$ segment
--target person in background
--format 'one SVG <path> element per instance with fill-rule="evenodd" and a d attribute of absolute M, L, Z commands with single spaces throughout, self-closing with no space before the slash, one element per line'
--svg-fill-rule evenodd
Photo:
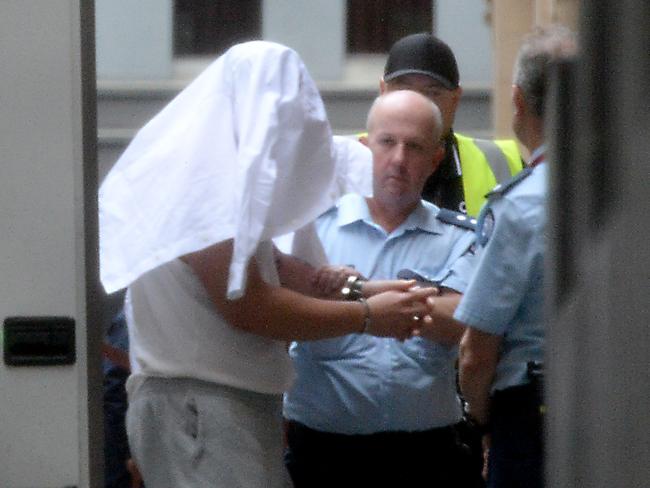
<path fill-rule="evenodd" d="M 462 93 L 456 59 L 451 49 L 444 41 L 429 33 L 419 33 L 407 36 L 399 40 L 391 47 L 380 84 L 380 93 L 404 89 L 417 91 L 436 103 L 442 113 L 443 121 L 442 139 L 445 149 L 445 156 L 438 168 L 428 179 L 423 188 L 422 197 L 438 206 L 475 217 L 485 201 L 485 196 L 496 184 L 506 181 L 522 169 L 523 162 L 515 140 L 492 140 L 473 138 L 453 131 L 453 123 Z"/>
<path fill-rule="evenodd" d="M 103 400 L 104 420 L 104 468 L 105 488 L 138 488 L 142 486 L 142 480 L 137 468 L 131 459 L 126 430 L 125 420 L 127 408 L 127 396 L 125 386 L 130 370 L 128 355 L 129 350 L 127 325 L 123 310 L 120 310 L 109 323 L 103 348 L 104 396 Z"/>
<path fill-rule="evenodd" d="M 124 315 L 121 310 L 111 321 L 107 330 L 104 351 L 103 367 L 104 379 L 103 383 L 104 389 L 103 407 L 104 411 L 104 458 L 105 488 L 121 488 L 129 486 L 131 481 L 127 466 L 127 460 L 130 459 L 125 423 L 127 404 L 125 385 L 129 373 L 128 362 L 128 334 Z"/>
<path fill-rule="evenodd" d="M 576 40 L 572 32 L 560 26 L 539 29 L 525 39 L 516 60 L 512 95 L 514 109 L 513 128 L 518 138 L 532 154 L 526 169 L 512 180 L 496 187 L 490 194 L 477 224 L 477 239 L 481 249 L 478 268 L 455 313 L 455 318 L 468 327 L 460 346 L 460 388 L 468 403 L 468 414 L 474 423 L 489 433 L 488 486 L 494 488 L 541 488 L 543 484 L 543 400 L 541 391 L 544 338 L 543 305 L 547 172 L 544 113 L 549 72 L 554 62 L 569 59 L 576 54 Z"/>
<path fill-rule="evenodd" d="M 369 198 L 349 193 L 316 221 L 317 232 L 331 267 L 317 271 L 312 283 L 317 291 L 338 290 L 340 273 L 348 273 L 342 293 L 346 297 L 369 296 L 381 281 L 404 277 L 417 278 L 420 286 L 435 283 L 436 295 L 428 317 L 415 314 L 412 321 L 418 326 L 417 337 L 401 340 L 349 334 L 339 338 L 294 342 L 289 350 L 298 376 L 284 398 L 288 446 L 285 461 L 296 487 L 371 486 L 435 486 L 474 487 L 480 479 L 480 467 L 472 466 L 466 449 L 458 442 L 456 426 L 461 419 L 461 406 L 456 390 L 454 360 L 463 328 L 450 319 L 473 269 L 473 234 L 453 214 L 421 199 L 422 186 L 439 164 L 444 150 L 439 142 L 443 127 L 440 111 L 428 98 L 407 89 L 381 95 L 369 111 L 367 144 L 373 156 L 373 195 Z"/>

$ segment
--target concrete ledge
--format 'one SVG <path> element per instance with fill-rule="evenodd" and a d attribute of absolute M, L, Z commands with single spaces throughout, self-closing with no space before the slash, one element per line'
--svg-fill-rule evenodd
<path fill-rule="evenodd" d="M 172 97 L 185 88 L 191 80 L 170 79 L 154 81 L 144 80 L 97 80 L 97 93 L 99 97 L 115 99 L 156 98 L 163 98 Z M 356 83 L 345 81 L 316 82 L 319 91 L 323 97 L 334 95 L 343 97 L 347 96 L 356 97 L 362 96 L 373 97 L 378 94 L 378 84 L 371 86 L 364 83 Z M 463 86 L 463 98 L 491 97 L 492 86 L 473 84 L 468 86 Z"/>

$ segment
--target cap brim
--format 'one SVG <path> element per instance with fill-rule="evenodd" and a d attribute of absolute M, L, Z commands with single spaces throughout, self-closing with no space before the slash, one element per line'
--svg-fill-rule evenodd
<path fill-rule="evenodd" d="M 401 76 L 411 74 L 419 74 L 427 76 L 434 79 L 440 83 L 446 88 L 452 90 L 457 88 L 458 86 L 453 84 L 449 80 L 444 77 L 432 72 L 423 70 L 413 69 L 401 69 L 403 70 L 398 70 L 389 74 L 384 75 L 384 81 L 388 82 L 393 80 Z"/>

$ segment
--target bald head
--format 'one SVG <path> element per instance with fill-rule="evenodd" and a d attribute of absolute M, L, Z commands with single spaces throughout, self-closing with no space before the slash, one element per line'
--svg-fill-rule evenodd
<path fill-rule="evenodd" d="M 441 113 L 436 104 L 426 97 L 417 92 L 409 90 L 399 90 L 384 93 L 375 99 L 368 113 L 366 127 L 369 134 L 376 128 L 376 119 L 386 115 L 419 123 L 423 129 L 427 126 L 431 128 L 429 135 L 433 141 L 439 141 L 442 135 L 442 118 Z"/>

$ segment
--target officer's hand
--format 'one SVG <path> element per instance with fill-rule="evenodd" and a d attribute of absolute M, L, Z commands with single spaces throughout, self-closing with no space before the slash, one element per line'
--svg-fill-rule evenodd
<path fill-rule="evenodd" d="M 401 291 L 405 292 L 411 290 L 415 284 L 415 280 L 404 280 L 398 279 L 396 280 L 373 280 L 364 282 L 362 292 L 365 297 L 369 297 L 388 291 Z"/>
<path fill-rule="evenodd" d="M 421 319 L 427 312 L 426 298 L 436 292 L 431 288 L 412 288 L 408 291 L 388 291 L 371 297 L 367 301 L 370 311 L 370 322 L 367 333 L 381 337 L 394 337 L 400 340 L 404 340 L 410 338 L 418 328 Z"/>

